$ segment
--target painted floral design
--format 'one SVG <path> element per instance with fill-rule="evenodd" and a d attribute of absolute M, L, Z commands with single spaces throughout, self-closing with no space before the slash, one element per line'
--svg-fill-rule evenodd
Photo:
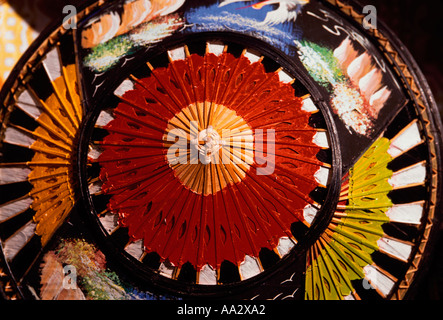
<path fill-rule="evenodd" d="M 147 47 L 169 36 L 184 25 L 184 21 L 180 16 L 174 12 L 183 5 L 184 0 L 127 0 L 123 5 L 123 10 L 120 14 L 114 11 L 104 14 L 90 21 L 84 28 L 82 32 L 81 44 L 84 49 L 90 50 L 90 52 L 84 59 L 84 65 L 95 72 L 104 72 L 115 66 L 121 59 L 135 52 L 142 47 Z"/>
<path fill-rule="evenodd" d="M 378 117 L 379 112 L 383 108 L 391 93 L 387 86 L 383 84 L 383 73 L 376 65 L 374 60 L 367 52 L 359 53 L 355 48 L 350 38 L 347 38 L 334 50 L 306 41 L 294 41 L 299 51 L 300 60 L 314 80 L 331 92 L 331 103 L 333 110 L 340 118 L 351 133 L 355 132 L 360 135 L 368 136 L 373 128 L 374 122 Z"/>
<path fill-rule="evenodd" d="M 141 291 L 120 278 L 114 271 L 109 270 L 106 266 L 106 256 L 92 244 L 83 239 L 62 239 L 56 249 L 47 253 L 43 259 L 41 275 L 42 290 L 40 294 L 42 299 L 46 300 L 50 299 L 63 300 L 81 300 L 85 299 L 90 300 L 164 300 L 168 297 L 162 296 L 157 296 L 149 292 Z M 77 279 L 77 283 L 73 286 L 69 282 L 70 288 L 66 289 L 62 266 L 69 266 L 71 270 L 75 270 L 75 275 Z"/>

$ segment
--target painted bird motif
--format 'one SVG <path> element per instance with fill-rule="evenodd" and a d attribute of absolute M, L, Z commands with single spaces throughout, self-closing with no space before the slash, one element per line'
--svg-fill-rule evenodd
<path fill-rule="evenodd" d="M 302 7 L 308 3 L 309 3 L 309 0 L 264 0 L 252 5 L 247 6 L 243 8 L 251 7 L 258 10 L 262 9 L 266 5 L 278 4 L 278 8 L 267 13 L 265 20 L 260 24 L 267 25 L 274 25 L 296 20 L 297 16 L 300 12 Z M 219 7 L 222 7 L 232 3 L 239 2 L 244 0 L 225 0 L 219 4 Z"/>

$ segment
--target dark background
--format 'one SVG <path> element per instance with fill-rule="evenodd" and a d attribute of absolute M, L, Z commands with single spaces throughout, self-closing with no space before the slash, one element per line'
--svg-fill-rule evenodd
<path fill-rule="evenodd" d="M 440 116 L 443 112 L 443 0 L 425 0 L 421 1 L 413 0 L 359 0 L 360 5 L 374 5 L 377 10 L 378 19 L 384 22 L 399 38 L 415 59 L 427 79 L 439 108 Z M 9 2 L 37 31 L 41 31 L 54 19 L 60 19 L 63 14 L 62 11 L 64 6 L 69 4 L 73 5 L 80 4 L 85 1 L 79 0 L 10 0 Z M 429 270 L 418 289 L 417 298 L 421 300 L 438 299 L 443 299 L 443 237 L 440 236 L 429 265 Z M 39 9 L 29 12 L 29 6 Z M 439 229 L 443 230 L 443 223 Z"/>

